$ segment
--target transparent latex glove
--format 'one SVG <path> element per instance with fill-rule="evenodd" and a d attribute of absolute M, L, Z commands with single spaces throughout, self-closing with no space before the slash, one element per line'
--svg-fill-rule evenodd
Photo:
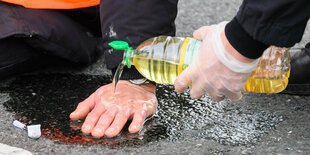
<path fill-rule="evenodd" d="M 202 45 L 198 54 L 198 55 L 191 65 L 187 68 L 180 74 L 175 82 L 175 90 L 178 92 L 184 92 L 190 84 L 191 86 L 190 94 L 192 98 L 200 98 L 206 93 L 215 101 L 220 101 L 227 97 L 233 101 L 239 101 L 242 97 L 241 90 L 245 85 L 252 72 L 255 68 L 258 62 L 257 60 L 247 58 L 238 53 L 230 44 L 227 39 L 225 35 L 224 28 L 226 23 L 222 22 L 222 23 L 215 25 L 209 26 L 205 26 L 200 28 L 194 32 L 194 38 L 198 39 L 203 41 Z"/>
<path fill-rule="evenodd" d="M 141 129 L 145 119 L 150 116 L 154 113 L 157 106 L 157 100 L 155 94 L 155 90 L 156 86 L 152 84 L 145 84 L 140 86 L 131 84 L 130 82 L 124 80 L 120 80 L 117 86 L 117 89 L 114 95 L 113 83 L 111 83 L 101 87 L 95 92 L 86 99 L 79 104 L 75 111 L 70 114 L 70 118 L 74 120 L 86 118 L 82 126 L 82 132 L 86 134 L 91 134 L 95 137 L 100 137 L 104 136 L 112 137 L 118 135 L 128 120 L 133 119 L 128 129 L 132 133 L 138 132 Z"/>

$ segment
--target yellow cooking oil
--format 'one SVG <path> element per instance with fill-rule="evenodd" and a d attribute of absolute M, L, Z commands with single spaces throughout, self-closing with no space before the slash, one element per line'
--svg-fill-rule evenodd
<path fill-rule="evenodd" d="M 159 84 L 174 84 L 174 82 L 176 79 L 178 75 L 178 68 L 179 64 L 173 62 L 165 61 L 157 59 L 146 58 L 144 57 L 134 56 L 133 59 L 133 64 L 140 73 L 141 74 L 146 78 Z"/>
<path fill-rule="evenodd" d="M 255 77 L 255 71 L 254 71 L 248 80 L 243 90 L 248 92 L 265 93 L 278 93 L 282 91 L 287 87 L 288 83 L 288 78 L 290 74 L 290 71 L 284 73 L 284 77 L 282 78 L 279 77 L 275 78 L 265 78 Z"/>
<path fill-rule="evenodd" d="M 261 57 L 257 66 L 255 70 L 253 71 L 244 88 L 244 91 L 262 93 L 278 93 L 282 91 L 287 87 L 290 74 L 290 62 L 289 49 L 287 48 L 281 48 L 273 46 L 272 46 L 267 49 L 266 49 Z"/>
<path fill-rule="evenodd" d="M 145 78 L 160 84 L 174 84 L 175 81 L 178 75 L 192 63 L 199 52 L 202 42 L 199 40 L 191 38 L 187 38 L 163 36 L 154 37 L 147 40 L 142 43 L 135 49 L 132 48 L 127 45 L 118 46 L 114 45 L 111 47 L 121 50 L 125 50 L 124 56 L 122 64 L 130 68 L 132 64 Z M 243 91 L 259 93 L 278 93 L 284 90 L 287 85 L 290 72 L 290 65 L 288 49 L 271 46 L 271 47 L 266 50 L 261 58 L 255 71 L 253 71 L 243 90 Z"/>

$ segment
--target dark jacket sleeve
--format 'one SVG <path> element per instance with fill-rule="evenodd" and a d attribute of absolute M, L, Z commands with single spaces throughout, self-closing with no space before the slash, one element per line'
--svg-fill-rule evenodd
<path fill-rule="evenodd" d="M 249 58 L 256 58 L 260 57 L 265 49 L 270 45 L 274 45 L 280 47 L 292 47 L 295 43 L 300 42 L 301 39 L 310 16 L 310 0 L 244 0 L 236 16 L 227 25 L 225 29 L 225 33 L 229 42 L 231 43 L 233 47 L 243 55 Z"/>
<path fill-rule="evenodd" d="M 108 45 L 109 42 L 116 40 L 120 40 L 128 42 L 130 46 L 135 48 L 141 43 L 149 38 L 161 35 L 175 36 L 175 23 L 174 23 L 177 13 L 177 6 L 178 0 L 101 0 L 100 9 L 101 18 L 102 34 L 103 39 L 104 43 L 105 53 L 105 58 L 108 69 L 112 69 L 113 74 L 114 73 L 118 65 L 122 60 L 123 56 L 123 51 L 119 51 L 111 49 Z M 129 70 L 126 66 L 120 79 L 137 79 L 142 77 L 137 70 L 133 66 Z"/>

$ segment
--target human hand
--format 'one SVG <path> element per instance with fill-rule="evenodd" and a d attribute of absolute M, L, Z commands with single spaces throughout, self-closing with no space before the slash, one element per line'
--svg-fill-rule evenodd
<path fill-rule="evenodd" d="M 157 100 L 155 94 L 156 85 L 150 84 L 145 84 L 140 86 L 132 84 L 129 82 L 124 80 L 120 80 L 114 95 L 114 91 L 113 84 L 111 83 L 101 87 L 95 92 L 86 99 L 79 104 L 75 111 L 70 114 L 70 118 L 74 120 L 78 119 L 82 119 L 86 117 L 82 127 L 82 132 L 86 134 L 91 134 L 95 137 L 101 137 L 105 135 L 109 137 L 116 136 L 121 130 L 124 126 L 128 120 L 132 119 L 131 123 L 128 130 L 132 133 L 138 132 L 142 127 L 144 120 L 148 117 L 154 114 L 155 110 L 157 106 Z"/>
<path fill-rule="evenodd" d="M 231 46 L 226 37 L 224 31 L 225 23 L 221 23 L 216 25 L 202 27 L 194 32 L 194 38 L 201 40 L 203 40 L 202 45 L 198 54 L 198 55 L 191 65 L 187 68 L 180 74 L 175 82 L 175 90 L 178 92 L 184 92 L 191 83 L 192 85 L 190 93 L 191 97 L 196 98 L 200 98 L 207 92 L 214 101 L 220 101 L 227 97 L 234 101 L 239 101 L 242 97 L 241 90 L 244 86 L 249 77 L 256 66 L 258 61 L 256 60 L 247 58 L 243 56 Z"/>

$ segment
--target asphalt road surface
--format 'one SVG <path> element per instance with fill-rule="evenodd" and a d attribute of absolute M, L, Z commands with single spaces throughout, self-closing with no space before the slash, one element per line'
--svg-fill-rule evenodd
<path fill-rule="evenodd" d="M 263 94 L 245 93 L 242 101 L 235 103 L 226 100 L 219 103 L 212 102 L 206 95 L 202 100 L 191 100 L 187 92 L 179 94 L 173 91 L 173 87 L 160 85 L 157 89 L 157 95 L 159 102 L 158 110 L 154 116 L 145 123 L 143 130 L 138 134 L 130 134 L 124 131 L 118 137 L 112 138 L 93 139 L 86 135 L 82 135 L 78 129 L 82 122 L 72 122 L 68 120 L 67 116 L 78 103 L 101 85 L 110 81 L 110 72 L 105 69 L 103 56 L 94 64 L 85 68 L 68 67 L 62 68 L 52 68 L 22 76 L 9 78 L 0 82 L 0 143 L 28 150 L 34 154 L 171 154 L 310 154 L 310 96 L 300 96 L 280 94 Z M 194 30 L 204 25 L 215 24 L 224 20 L 230 20 L 236 13 L 242 0 L 193 0 L 189 1 L 179 0 L 179 13 L 176 21 L 177 29 L 177 36 L 190 36 Z M 26 131 L 14 127 L 12 123 L 16 118 L 30 124 L 40 123 L 46 136 L 42 136 L 39 140 L 29 139 Z M 301 47 L 310 41 L 310 29 L 308 25 L 302 41 L 294 47 Z M 85 138 L 91 145 L 71 137 Z"/>

